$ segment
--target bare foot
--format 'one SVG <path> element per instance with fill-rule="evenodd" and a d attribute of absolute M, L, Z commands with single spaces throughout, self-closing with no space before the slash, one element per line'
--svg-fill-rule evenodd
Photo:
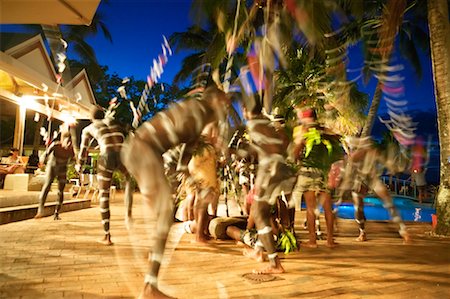
<path fill-rule="evenodd" d="M 208 245 L 209 243 L 209 239 L 201 238 L 194 238 L 196 239 L 191 242 L 201 245 Z"/>
<path fill-rule="evenodd" d="M 244 256 L 251 258 L 259 262 L 264 262 L 264 256 L 262 251 L 251 249 L 253 248 L 244 248 L 243 253 Z"/>
<path fill-rule="evenodd" d="M 305 242 L 307 243 L 302 243 L 301 247 L 302 246 L 308 248 L 316 248 L 318 247 L 317 243 Z"/>
<path fill-rule="evenodd" d="M 253 270 L 252 272 L 255 274 L 280 274 L 285 272 L 284 268 L 280 265 L 276 267 L 269 266 L 265 268 L 258 270 Z"/>
<path fill-rule="evenodd" d="M 133 218 L 126 216 L 125 219 L 125 225 L 127 230 L 128 230 L 132 229 L 134 222 Z"/>
<path fill-rule="evenodd" d="M 99 240 L 99 243 L 109 246 L 114 244 L 113 243 L 111 240 L 111 237 L 108 233 L 103 239 Z"/>
<path fill-rule="evenodd" d="M 183 227 L 186 233 L 191 234 L 193 234 L 193 232 L 190 226 L 192 222 L 193 221 L 185 221 L 183 225 Z"/>
<path fill-rule="evenodd" d="M 402 237 L 403 237 L 403 243 L 406 244 L 412 244 L 413 242 L 411 237 L 408 233 L 404 233 Z"/>
<path fill-rule="evenodd" d="M 173 299 L 176 297 L 172 297 L 167 295 L 163 293 L 155 287 L 150 286 L 152 285 L 146 284 L 143 291 L 142 292 L 139 297 L 141 299 L 150 299 L 154 298 L 155 299 L 159 298 L 164 299 Z"/>
<path fill-rule="evenodd" d="M 333 248 L 339 245 L 339 243 L 335 242 L 333 241 L 335 240 L 330 240 L 332 241 L 327 241 L 326 246 L 326 247 L 331 248 Z"/>
<path fill-rule="evenodd" d="M 34 219 L 40 219 L 44 217 L 44 215 L 40 213 L 37 213 L 34 217 Z"/>
<path fill-rule="evenodd" d="M 360 233 L 361 234 L 357 237 L 359 238 L 354 239 L 358 242 L 363 242 L 367 241 L 367 238 L 365 233 Z"/>

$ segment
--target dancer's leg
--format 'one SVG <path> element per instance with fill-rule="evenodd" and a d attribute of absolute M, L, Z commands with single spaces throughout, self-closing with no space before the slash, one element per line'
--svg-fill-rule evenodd
<path fill-rule="evenodd" d="M 359 227 L 359 237 L 355 240 L 360 242 L 364 241 L 368 241 L 367 240 L 365 229 L 365 219 L 364 208 L 363 195 L 358 192 L 356 192 L 352 191 L 352 197 L 354 204 L 355 220 L 357 223 Z"/>
<path fill-rule="evenodd" d="M 66 177 L 67 169 L 66 165 L 59 165 L 58 170 L 58 176 L 57 174 L 58 180 L 58 202 L 55 208 L 54 216 L 54 220 L 60 220 L 59 213 L 61 208 L 63 204 L 64 194 L 64 190 L 66 183 L 67 179 Z"/>
<path fill-rule="evenodd" d="M 406 226 L 404 223 L 393 202 L 393 200 L 388 190 L 385 185 L 381 181 L 377 180 L 373 188 L 376 194 L 383 200 L 384 206 L 389 212 L 394 223 L 399 224 L 399 232 L 400 236 L 405 240 L 403 241 L 407 243 L 411 242 L 411 238 L 407 231 Z"/>
<path fill-rule="evenodd" d="M 261 201 L 256 198 L 251 208 L 251 213 L 253 213 L 254 217 L 255 224 L 258 231 L 258 240 L 260 240 L 264 247 L 267 253 L 270 265 L 264 269 L 253 271 L 257 273 L 277 274 L 285 272 L 284 268 L 282 266 L 279 258 L 276 251 L 276 245 L 273 236 L 272 228 L 270 222 L 270 206 L 266 201 Z"/>
<path fill-rule="evenodd" d="M 98 159 L 98 172 L 97 176 L 99 191 L 99 196 L 101 217 L 105 235 L 101 242 L 107 245 L 112 245 L 110 230 L 110 192 L 111 182 L 113 171 L 112 169 L 107 168 L 107 165 L 105 157 Z"/>
<path fill-rule="evenodd" d="M 304 198 L 306 203 L 307 212 L 307 216 L 306 218 L 307 222 L 307 226 L 309 234 L 309 241 L 302 245 L 308 247 L 315 248 L 317 247 L 316 236 L 315 227 L 316 215 L 315 210 L 317 206 L 315 191 L 306 191 L 303 195 Z"/>
<path fill-rule="evenodd" d="M 136 138 L 131 140 L 125 146 L 122 152 L 122 160 L 131 174 L 135 177 L 144 198 L 147 203 L 145 207 L 153 210 L 151 214 L 156 215 L 156 231 L 149 269 L 145 277 L 145 286 L 140 298 L 169 298 L 158 289 L 158 275 L 164 252 L 169 231 L 173 221 L 173 210 L 172 189 L 166 178 L 163 165 L 162 154 L 152 148 L 152 144 L 141 139 Z M 139 152 L 140 156 L 137 158 L 134 152 Z"/>
<path fill-rule="evenodd" d="M 125 222 L 127 229 L 128 227 L 129 229 L 132 224 L 132 217 L 133 197 L 134 185 L 132 181 L 132 179 L 130 175 L 126 174 L 125 196 L 124 200 L 125 200 L 126 209 Z"/>
<path fill-rule="evenodd" d="M 327 228 L 327 247 L 331 248 L 336 246 L 338 244 L 334 242 L 334 215 L 332 207 L 332 201 L 331 194 L 328 192 L 321 192 L 321 196 L 323 199 L 323 206 L 325 217 Z"/>
<path fill-rule="evenodd" d="M 34 218 L 38 219 L 43 217 L 44 210 L 44 206 L 53 181 L 57 175 L 56 165 L 55 167 L 50 161 L 47 165 L 46 176 L 46 178 L 39 197 L 39 205 L 37 213 Z"/>

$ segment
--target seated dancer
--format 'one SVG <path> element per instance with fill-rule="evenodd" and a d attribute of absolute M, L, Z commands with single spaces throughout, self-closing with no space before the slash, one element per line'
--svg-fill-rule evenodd
<path fill-rule="evenodd" d="M 105 119 L 105 112 L 96 106 L 91 112 L 92 124 L 84 128 L 82 132 L 81 144 L 76 169 L 79 173 L 87 157 L 90 143 L 93 139 L 97 140 L 100 150 L 100 154 L 98 160 L 97 178 L 99 187 L 99 196 L 101 216 L 105 235 L 101 242 L 106 245 L 112 245 L 110 230 L 110 206 L 109 201 L 111 181 L 114 170 L 118 170 L 123 172 L 126 178 L 125 196 L 125 200 L 127 207 L 125 218 L 127 226 L 131 223 L 132 203 L 132 194 L 133 190 L 131 184 L 131 179 L 125 167 L 122 163 L 120 157 L 120 153 L 124 139 L 124 133 L 120 125 L 111 119 Z"/>
<path fill-rule="evenodd" d="M 251 110 L 243 106 L 243 113 L 247 121 L 248 132 L 253 146 L 257 153 L 259 162 L 256 176 L 254 201 L 251 208 L 258 233 L 258 237 L 261 241 L 268 255 L 269 263 L 268 267 L 258 271 L 253 272 L 258 273 L 277 274 L 285 271 L 281 264 L 280 260 L 276 251 L 276 245 L 272 234 L 272 230 L 270 222 L 270 207 L 275 204 L 278 197 L 290 195 L 296 180 L 296 178 L 291 168 L 286 165 L 285 159 L 286 151 L 283 139 L 272 124 L 270 120 L 261 114 L 262 106 L 257 100 Z"/>
<path fill-rule="evenodd" d="M 196 145 L 196 149 L 188 165 L 189 172 L 188 197 L 193 194 L 193 206 L 194 218 L 197 228 L 195 231 L 196 237 L 196 241 L 202 243 L 206 242 L 209 238 L 208 226 L 209 222 L 208 206 L 211 205 L 212 211 L 212 217 L 216 217 L 219 192 L 219 185 L 217 175 L 217 159 L 216 152 L 214 148 L 215 138 L 211 133 L 208 125 L 205 129 L 200 139 Z"/>
<path fill-rule="evenodd" d="M 44 205 L 51 187 L 51 185 L 56 177 L 58 178 L 58 202 L 55 209 L 54 216 L 54 220 L 60 220 L 59 213 L 63 203 L 64 190 L 67 180 L 66 176 L 67 170 L 67 165 L 75 156 L 70 133 L 66 132 L 60 134 L 60 139 L 56 138 L 48 147 L 45 153 L 44 164 L 46 164 L 46 179 L 41 191 L 39 198 L 39 205 L 36 216 L 33 218 L 38 219 L 44 217 Z"/>
<path fill-rule="evenodd" d="M 306 243 L 301 243 L 304 247 L 317 248 L 316 235 L 316 220 L 319 216 L 319 211 L 317 198 L 324 203 L 322 205 L 324 210 L 327 227 L 327 241 L 326 246 L 332 248 L 338 244 L 334 242 L 333 235 L 334 217 L 332 207 L 332 201 L 331 192 L 328 186 L 328 174 L 333 163 L 343 158 L 343 151 L 340 145 L 339 136 L 335 135 L 324 128 L 318 125 L 315 111 L 311 108 L 305 108 L 298 111 L 297 116 L 301 125 L 294 141 L 294 145 L 293 150 L 295 159 L 298 159 L 301 166 L 294 192 L 299 193 L 305 198 L 307 209 L 307 225 L 309 233 L 309 241 Z"/>
<path fill-rule="evenodd" d="M 136 130 L 135 135 L 128 139 L 122 151 L 122 158 L 130 172 L 134 175 L 140 187 L 141 193 L 154 210 L 156 217 L 156 228 L 155 241 L 152 253 L 151 264 L 148 272 L 145 276 L 145 287 L 140 297 L 147 298 L 154 296 L 166 296 L 158 288 L 158 275 L 164 252 L 167 238 L 173 219 L 173 203 L 170 185 L 164 173 L 163 161 L 162 156 L 164 152 L 182 143 L 186 143 L 186 147 L 189 148 L 196 143 L 206 125 L 213 122 L 226 120 L 226 112 L 231 102 L 227 95 L 216 87 L 211 86 L 205 89 L 201 99 L 193 98 L 172 104 L 167 110 L 158 113 L 151 119 L 145 122 Z"/>
<path fill-rule="evenodd" d="M 351 190 L 355 208 L 355 219 L 359 226 L 359 235 L 356 241 L 366 241 L 367 239 L 365 228 L 364 202 L 363 201 L 369 190 L 373 190 L 377 196 L 381 198 L 384 203 L 384 207 L 389 211 L 393 221 L 399 225 L 399 233 L 406 243 L 412 241 L 408 233 L 406 227 L 393 203 L 393 200 L 385 184 L 381 181 L 380 176 L 385 165 L 392 162 L 384 161 L 384 157 L 374 146 L 373 141 L 369 138 L 346 137 L 345 141 L 345 149 L 347 150 L 348 156 L 344 169 L 343 177 L 338 188 L 341 194 L 347 190 Z"/>
<path fill-rule="evenodd" d="M 226 233 L 228 237 L 238 242 L 238 245 L 242 245 L 246 247 L 243 252 L 244 255 L 254 259 L 257 261 L 262 262 L 265 260 L 264 255 L 264 246 L 258 238 L 257 230 L 255 228 L 254 218 L 252 212 L 248 216 L 246 230 L 234 225 L 231 225 L 226 228 Z M 289 231 L 288 228 L 290 224 L 290 219 L 289 210 L 282 199 L 279 196 L 275 205 L 271 207 L 270 222 L 274 239 L 277 241 L 277 250 L 287 253 L 298 248 L 294 233 L 287 237 L 290 245 L 280 242 Z M 250 193 L 249 196 L 253 196 Z"/>

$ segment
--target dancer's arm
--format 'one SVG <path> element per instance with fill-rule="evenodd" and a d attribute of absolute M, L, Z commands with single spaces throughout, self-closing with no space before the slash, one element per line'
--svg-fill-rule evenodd
<path fill-rule="evenodd" d="M 93 136 L 92 130 L 95 129 L 93 125 L 89 125 L 89 126 L 84 129 L 83 128 L 82 135 L 80 149 L 80 150 L 77 161 L 77 166 L 76 164 L 77 171 L 81 171 L 81 166 L 84 164 L 88 153 L 89 147 L 91 141 L 94 137 Z"/>

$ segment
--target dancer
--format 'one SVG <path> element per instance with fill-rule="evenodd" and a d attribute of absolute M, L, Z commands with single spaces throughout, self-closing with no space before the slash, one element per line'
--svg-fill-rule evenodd
<path fill-rule="evenodd" d="M 46 164 L 46 179 L 41 191 L 39 198 L 39 205 L 36 216 L 33 218 L 38 219 L 44 217 L 44 205 L 51 187 L 51 185 L 56 177 L 58 178 L 58 202 L 55 209 L 54 216 L 54 220 L 60 220 L 59 213 L 63 203 L 64 189 L 67 180 L 66 176 L 67 170 L 67 165 L 74 157 L 74 151 L 71 140 L 71 136 L 67 131 L 61 134 L 60 139 L 56 138 L 48 147 L 45 153 L 44 164 Z"/>
<path fill-rule="evenodd" d="M 105 115 L 102 109 L 95 107 L 92 111 L 92 124 L 83 129 L 80 150 L 76 167 L 76 171 L 80 172 L 81 168 L 84 163 L 88 153 L 90 143 L 93 139 L 97 140 L 100 150 L 100 154 L 98 160 L 97 178 L 99 187 L 99 196 L 101 216 L 105 235 L 101 242 L 106 245 L 112 245 L 110 230 L 110 205 L 109 201 L 110 193 L 111 181 L 114 170 L 120 170 L 125 176 L 126 181 L 125 194 L 125 200 L 127 208 L 125 219 L 127 227 L 131 224 L 132 210 L 132 197 L 133 187 L 131 184 L 131 178 L 120 159 L 120 153 L 125 136 L 121 126 L 112 119 L 105 119 Z"/>
<path fill-rule="evenodd" d="M 316 220 L 319 216 L 319 212 L 317 200 L 321 201 L 324 210 L 327 227 L 327 241 L 326 246 L 332 248 L 338 244 L 334 242 L 333 235 L 334 217 L 332 209 L 332 201 L 331 192 L 328 187 L 328 174 L 333 163 L 343 158 L 343 151 L 340 145 L 339 137 L 328 131 L 324 128 L 318 125 L 316 113 L 312 108 L 298 109 L 297 117 L 301 124 L 301 126 L 294 140 L 294 158 L 299 160 L 301 165 L 297 183 L 294 192 L 305 198 L 307 209 L 307 226 L 309 233 L 309 242 L 302 244 L 304 247 L 317 248 L 316 235 Z"/>
<path fill-rule="evenodd" d="M 219 185 L 217 175 L 217 157 L 214 145 L 216 143 L 216 139 L 209 129 L 209 124 L 204 131 L 196 146 L 196 150 L 188 165 L 189 173 L 192 184 L 191 192 L 195 192 L 195 197 L 193 206 L 194 212 L 194 220 L 196 221 L 198 228 L 196 232 L 196 241 L 200 243 L 205 243 L 209 238 L 208 226 L 209 222 L 208 206 L 211 205 L 212 211 L 212 217 L 216 217 L 219 194 Z"/>
<path fill-rule="evenodd" d="M 193 98 L 173 104 L 165 111 L 160 112 L 136 130 L 135 134 L 126 141 L 122 154 L 122 159 L 138 182 L 142 194 L 154 210 L 156 217 L 156 227 L 155 242 L 153 247 L 150 267 L 148 272 L 145 276 L 145 285 L 141 297 L 146 298 L 167 296 L 158 289 L 158 275 L 164 252 L 169 231 L 173 221 L 173 202 L 171 193 L 172 189 L 165 175 L 162 156 L 164 152 L 182 143 L 186 143 L 186 148 L 191 148 L 197 141 L 206 125 L 213 122 L 226 120 L 226 111 L 230 103 L 230 98 L 222 91 L 212 86 L 205 89 L 201 99 Z"/>
<path fill-rule="evenodd" d="M 345 142 L 345 147 L 348 154 L 348 157 L 341 183 L 338 188 L 341 194 L 347 190 L 351 190 L 355 208 L 355 219 L 359 226 L 359 235 L 356 241 L 366 241 L 365 223 L 364 204 L 363 200 L 368 191 L 372 189 L 378 197 L 382 199 L 384 206 L 389 212 L 394 222 L 399 225 L 399 235 L 403 238 L 405 243 L 411 242 L 411 238 L 407 231 L 406 227 L 393 203 L 393 200 L 385 184 L 380 179 L 381 171 L 389 161 L 383 161 L 383 156 L 374 146 L 373 141 L 369 138 L 346 137 Z"/>
<path fill-rule="evenodd" d="M 270 120 L 261 114 L 262 106 L 257 100 L 251 109 L 243 108 L 243 113 L 247 121 L 247 127 L 251 142 L 257 153 L 259 162 L 256 176 L 254 201 L 251 207 L 251 213 L 253 213 L 254 220 L 258 233 L 258 238 L 262 243 L 268 255 L 269 262 L 269 266 L 260 270 L 254 270 L 255 273 L 278 274 L 285 271 L 281 264 L 280 260 L 276 251 L 276 244 L 273 237 L 270 221 L 271 217 L 270 212 L 270 207 L 275 204 L 278 197 L 290 195 L 296 180 L 296 178 L 291 168 L 286 165 L 285 159 L 286 151 L 283 139 L 272 124 Z"/>

